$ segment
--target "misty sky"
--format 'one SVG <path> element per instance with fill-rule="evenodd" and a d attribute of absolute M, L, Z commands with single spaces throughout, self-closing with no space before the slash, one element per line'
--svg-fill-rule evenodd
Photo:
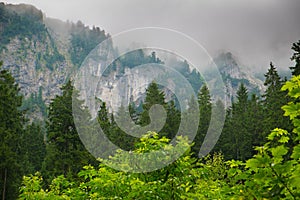
<path fill-rule="evenodd" d="M 211 56 L 215 56 L 219 51 L 231 51 L 238 59 L 240 63 L 251 67 L 255 67 L 256 70 L 262 69 L 265 71 L 269 66 L 269 62 L 273 61 L 275 65 L 282 69 L 286 69 L 293 64 L 290 60 L 292 54 L 291 47 L 292 43 L 300 40 L 300 0 L 180 0 L 68 0 L 9 0 L 4 3 L 26 3 L 31 4 L 42 10 L 48 17 L 57 18 L 65 21 L 68 20 L 76 22 L 80 20 L 86 24 L 98 26 L 113 35 L 125 30 L 140 27 L 147 27 L 151 26 L 169 28 L 185 33 L 195 39 L 207 49 Z"/>

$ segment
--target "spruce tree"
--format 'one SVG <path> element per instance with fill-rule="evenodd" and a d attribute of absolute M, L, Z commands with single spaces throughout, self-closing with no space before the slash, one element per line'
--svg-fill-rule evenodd
<path fill-rule="evenodd" d="M 252 147 L 252 136 L 249 130 L 250 125 L 248 116 L 249 108 L 248 96 L 248 92 L 246 88 L 242 82 L 237 92 L 237 102 L 233 104 L 233 115 L 232 126 L 231 126 L 233 134 L 234 140 L 235 141 L 233 147 L 234 147 L 235 159 L 241 160 L 245 160 L 247 158 L 251 157 Z"/>
<path fill-rule="evenodd" d="M 251 125 L 249 119 L 249 107 L 248 92 L 246 88 L 243 83 L 239 87 L 237 94 L 237 101 L 233 103 L 231 108 L 227 112 L 227 114 L 223 131 L 222 130 L 221 140 L 219 141 L 217 146 L 222 150 L 226 159 L 231 159 L 244 160 L 252 156 L 253 136 L 249 127 L 253 126 Z"/>
<path fill-rule="evenodd" d="M 111 125 L 108 109 L 106 105 L 106 103 L 101 101 L 100 109 L 99 109 L 98 113 L 98 117 L 97 119 L 100 126 L 103 132 L 109 137 L 110 137 L 111 129 Z"/>
<path fill-rule="evenodd" d="M 41 171 L 42 167 L 42 164 L 45 157 L 46 151 L 46 147 L 44 139 L 44 132 L 41 126 L 42 125 L 36 124 L 38 123 L 33 123 L 29 125 L 26 128 L 22 137 L 21 146 L 21 151 L 24 156 L 25 160 L 25 162 L 23 165 L 25 169 L 25 174 L 33 174 L 38 171 Z"/>
<path fill-rule="evenodd" d="M 50 104 L 47 125 L 47 146 L 46 148 L 47 152 L 43 166 L 43 173 L 47 183 L 52 180 L 55 176 L 62 175 L 70 179 L 73 179 L 77 177 L 77 173 L 86 165 L 95 163 L 95 158 L 91 156 L 82 143 L 77 132 L 74 121 L 72 111 L 72 103 L 77 106 L 77 107 L 81 113 L 81 117 L 86 120 L 91 117 L 87 111 L 83 106 L 83 101 L 78 99 L 78 92 L 74 88 L 70 80 L 62 88 L 62 95 L 55 97 Z"/>
<path fill-rule="evenodd" d="M 211 118 L 212 105 L 211 100 L 210 93 L 208 88 L 205 84 L 200 90 L 200 91 L 198 95 L 199 115 L 200 113 L 198 131 L 196 137 L 195 135 L 194 143 L 194 147 L 193 145 L 192 150 L 197 156 L 198 154 L 198 153 L 205 137 L 207 133 Z"/>
<path fill-rule="evenodd" d="M 180 111 L 176 108 L 175 103 L 172 99 L 171 101 L 167 103 L 166 107 L 167 117 L 165 125 L 162 131 L 162 132 L 166 133 L 166 136 L 170 139 L 174 138 L 178 132 L 179 126 L 181 122 L 181 115 Z"/>
<path fill-rule="evenodd" d="M 135 137 L 128 134 L 130 133 L 127 132 L 131 132 L 131 129 L 136 126 L 135 122 L 132 119 L 130 115 L 129 107 L 125 108 L 122 104 L 121 106 L 118 110 L 115 117 L 118 121 L 121 124 L 117 124 L 114 119 L 112 114 L 112 121 L 111 119 L 112 127 L 112 133 L 114 136 L 115 140 L 113 141 L 112 142 L 122 149 L 125 150 L 132 150 L 134 149 L 134 145 L 138 138 Z M 118 127 L 121 125 L 123 127 Z"/>
<path fill-rule="evenodd" d="M 278 73 L 275 66 L 271 63 L 270 62 L 270 67 L 265 75 L 266 78 L 264 84 L 267 88 L 263 96 L 264 116 L 264 139 L 268 133 L 275 128 L 280 127 L 285 129 L 290 130 L 291 125 L 288 118 L 283 116 L 284 112 L 281 108 L 284 105 L 289 101 L 286 97 L 286 92 L 282 91 L 281 90 L 283 83 L 283 82 L 278 74 Z"/>
<path fill-rule="evenodd" d="M 2 199 L 16 199 L 18 192 L 18 188 L 20 185 L 22 178 L 22 168 L 21 164 L 23 159 L 21 155 L 20 148 L 21 139 L 23 132 L 24 117 L 22 112 L 18 109 L 22 103 L 22 96 L 19 95 L 19 88 L 11 74 L 6 70 L 1 69 L 2 64 L 0 61 L 0 129 L 0 191 Z"/>
<path fill-rule="evenodd" d="M 137 124 L 138 122 L 139 115 L 138 115 L 136 106 L 134 102 L 131 102 L 128 107 L 129 112 L 130 116 L 133 121 L 133 122 Z"/>
<path fill-rule="evenodd" d="M 143 106 L 143 110 L 140 117 L 139 121 L 139 125 L 144 126 L 146 126 L 150 124 L 151 122 L 149 112 L 151 107 L 155 105 L 159 105 L 164 107 L 165 110 L 167 105 L 165 101 L 165 96 L 163 92 L 159 90 L 157 83 L 153 82 L 148 86 L 148 87 L 146 90 L 146 97 L 144 102 L 142 106 Z M 160 132 L 161 137 L 162 135 L 166 136 L 168 134 Z M 160 119 L 156 118 L 155 120 L 162 120 L 164 119 Z M 148 130 L 151 131 L 155 131 L 153 130 Z"/>
<path fill-rule="evenodd" d="M 294 49 L 294 53 L 291 59 L 291 60 L 296 62 L 294 67 L 290 67 L 290 68 L 292 71 L 292 75 L 296 75 L 294 76 L 300 75 L 300 39 L 298 42 L 294 43 L 293 42 L 292 49 L 293 51 Z"/>
<path fill-rule="evenodd" d="M 264 144 L 264 142 L 266 139 L 263 134 L 263 130 L 264 116 L 262 103 L 258 97 L 254 94 L 252 94 L 251 98 L 249 101 L 247 116 L 247 119 L 249 123 L 249 127 L 248 130 L 251 134 L 253 139 L 252 142 L 253 143 L 252 146 L 259 146 Z M 255 152 L 253 147 L 252 154 L 254 155 Z"/>

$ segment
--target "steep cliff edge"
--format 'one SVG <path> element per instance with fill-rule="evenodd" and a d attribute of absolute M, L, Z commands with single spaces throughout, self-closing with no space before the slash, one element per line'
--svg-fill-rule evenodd
<path fill-rule="evenodd" d="M 87 27 L 80 21 L 76 23 L 66 22 L 55 19 L 48 18 L 39 10 L 32 6 L 23 4 L 15 5 L 0 3 L 0 60 L 3 60 L 4 65 L 3 67 L 10 70 L 21 88 L 21 93 L 25 96 L 24 107 L 31 110 L 37 118 L 41 118 L 47 114 L 45 108 L 52 98 L 60 93 L 60 88 L 79 68 L 86 57 L 99 43 L 111 37 L 104 31 L 97 27 Z M 116 106 L 129 101 L 139 102 L 143 97 L 145 93 L 145 89 L 139 86 L 149 82 L 146 77 L 140 76 L 138 70 L 133 68 L 135 64 L 139 64 L 139 62 L 150 63 L 160 59 L 141 50 L 127 55 L 119 60 L 118 60 L 102 81 L 97 83 L 89 82 L 86 83 L 87 90 L 91 88 L 97 88 L 96 93 L 87 93 L 84 95 L 101 97 L 103 101 L 110 101 L 113 91 L 115 96 L 114 102 L 108 102 L 108 105 L 115 110 Z M 227 97 L 230 101 L 236 92 L 240 82 L 244 82 L 250 92 L 260 93 L 264 89 L 261 81 L 255 78 L 241 67 L 235 60 L 231 53 L 222 53 L 214 60 L 220 71 L 226 86 Z M 192 85 L 196 92 L 202 84 L 201 76 L 194 70 L 190 69 L 189 65 L 183 61 L 176 61 L 173 68 L 181 72 L 184 76 Z M 112 43 L 108 43 L 108 45 L 102 54 L 107 56 L 107 52 L 114 52 L 115 50 Z M 125 85 L 133 85 L 127 89 L 117 88 L 118 81 L 123 81 Z M 104 56 L 103 60 L 97 66 L 93 66 L 93 70 L 98 73 L 106 58 Z M 170 91 L 166 90 L 167 98 L 173 97 Z M 121 102 L 124 98 L 126 102 Z M 133 90 L 133 88 L 141 88 Z"/>

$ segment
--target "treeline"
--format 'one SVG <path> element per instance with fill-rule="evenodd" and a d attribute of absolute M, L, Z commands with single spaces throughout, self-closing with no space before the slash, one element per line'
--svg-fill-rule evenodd
<path fill-rule="evenodd" d="M 23 175 L 41 170 L 42 165 L 46 152 L 46 146 L 44 142 L 44 132 L 41 126 L 35 123 L 30 124 L 24 117 L 24 112 L 19 109 L 22 104 L 22 96 L 19 95 L 19 88 L 14 79 L 8 71 L 1 69 L 0 74 L 0 130 L 0 183 L 1 187 L 0 190 L 2 199 L 16 199 Z M 0 63 L 1 68 L 2 63 Z"/>
<path fill-rule="evenodd" d="M 30 39 L 33 37 L 37 37 L 38 39 L 43 41 L 46 37 L 46 28 L 43 22 L 43 15 L 41 11 L 37 11 L 33 8 L 27 11 L 22 14 L 19 14 L 12 9 L 7 8 L 4 3 L 0 3 L 0 14 L 1 12 L 0 19 L 1 26 L 0 33 L 0 51 L 5 50 L 5 45 L 9 43 L 11 39 L 13 39 L 17 36 L 22 39 L 26 38 Z"/>
<path fill-rule="evenodd" d="M 286 82 L 281 90 L 287 92 L 290 98 L 290 102 L 282 107 L 284 111 L 284 115 L 290 118 L 294 129 L 291 133 L 286 130 L 277 128 L 270 132 L 267 137 L 268 141 L 261 146 L 254 148 L 257 152 L 253 157 L 245 162 L 234 160 L 226 161 L 220 152 L 196 161 L 193 157 L 187 137 L 177 137 L 176 147 L 170 144 L 170 140 L 153 132 L 148 132 L 135 144 L 135 148 L 130 155 L 125 151 L 120 151 L 108 159 L 103 161 L 96 167 L 89 165 L 84 167 L 78 174 L 78 180 L 71 180 L 62 174 L 52 181 L 48 190 L 43 189 L 43 179 L 40 173 L 24 178 L 21 190 L 20 199 L 300 199 L 300 193 L 300 173 L 299 169 L 300 163 L 300 128 L 299 118 L 300 76 L 294 76 L 291 80 Z M 180 151 L 184 152 L 181 157 L 160 169 L 161 163 L 169 163 Z M 133 162 L 138 156 L 143 156 L 137 162 Z M 157 170 L 147 172 L 148 168 Z M 159 149 L 159 153 L 150 153 L 155 151 Z M 141 173 L 131 173 L 137 171 Z"/>
<path fill-rule="evenodd" d="M 176 199 L 183 198 L 211 198 L 215 195 L 226 198 L 231 195 L 236 197 L 240 195 L 251 198 L 288 198 L 292 199 L 299 194 L 299 185 L 296 184 L 299 179 L 299 121 L 299 76 L 299 42 L 293 45 L 295 66 L 291 68 L 294 78 L 287 82 L 279 76 L 275 67 L 272 63 L 267 73 L 265 83 L 267 90 L 261 99 L 254 95 L 248 94 L 247 89 L 241 83 L 237 96 L 237 100 L 226 111 L 221 101 L 213 103 L 208 89 L 205 85 L 200 89 L 197 99 L 192 98 L 188 106 L 192 109 L 198 99 L 200 121 L 194 143 L 190 150 L 174 163 L 162 169 L 150 173 L 134 174 L 116 171 L 103 165 L 88 152 L 82 143 L 77 132 L 72 113 L 72 104 L 78 106 L 82 119 L 91 119 L 90 114 L 84 106 L 84 102 L 78 99 L 78 93 L 69 80 L 62 88 L 62 94 L 55 97 L 49 105 L 45 129 L 38 124 L 30 122 L 24 117 L 25 113 L 19 108 L 22 104 L 22 98 L 19 94 L 19 88 L 11 74 L 6 70 L 0 70 L 0 136 L 0 182 L 2 199 L 16 199 L 18 196 L 23 199 L 49 198 L 47 199 L 90 198 L 146 198 Z M 145 100 L 142 105 L 142 109 L 137 109 L 135 104 L 130 104 L 129 108 L 121 107 L 115 116 L 108 113 L 106 105 L 102 102 L 96 119 L 107 136 L 114 144 L 138 154 L 162 147 L 167 151 L 172 151 L 172 146 L 168 142 L 177 134 L 181 117 L 185 112 L 180 112 L 173 100 L 166 102 L 164 94 L 154 81 L 147 89 Z M 167 116 L 166 122 L 161 132 L 148 134 L 141 141 L 134 137 L 128 135 L 117 126 L 115 119 L 125 119 L 122 115 L 128 113 L 136 124 L 143 126 L 150 124 L 149 110 L 154 104 L 159 104 L 165 108 Z M 211 117 L 211 112 L 214 105 L 222 109 L 226 118 L 224 126 L 220 139 L 211 153 L 218 153 L 211 159 L 207 158 L 198 160 L 198 153 L 207 131 Z M 187 149 L 187 138 L 178 138 L 178 144 Z M 114 157 L 129 164 L 121 151 Z M 32 174 L 38 171 L 41 173 L 36 176 L 24 177 L 22 186 L 22 176 Z M 258 148 L 254 151 L 254 146 L 264 146 Z M 130 166 L 123 166 L 130 171 Z M 284 128 L 271 131 L 277 127 Z M 223 161 L 233 159 L 237 161 Z M 259 192 L 255 193 L 257 187 Z"/>

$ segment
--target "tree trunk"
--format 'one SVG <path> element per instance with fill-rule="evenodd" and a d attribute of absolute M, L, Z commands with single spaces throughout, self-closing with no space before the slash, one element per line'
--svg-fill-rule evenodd
<path fill-rule="evenodd" d="M 5 199 L 6 193 L 5 195 L 6 191 L 6 186 L 7 174 L 7 170 L 5 167 L 4 178 L 3 190 L 2 195 L 2 200 L 6 200 Z"/>

